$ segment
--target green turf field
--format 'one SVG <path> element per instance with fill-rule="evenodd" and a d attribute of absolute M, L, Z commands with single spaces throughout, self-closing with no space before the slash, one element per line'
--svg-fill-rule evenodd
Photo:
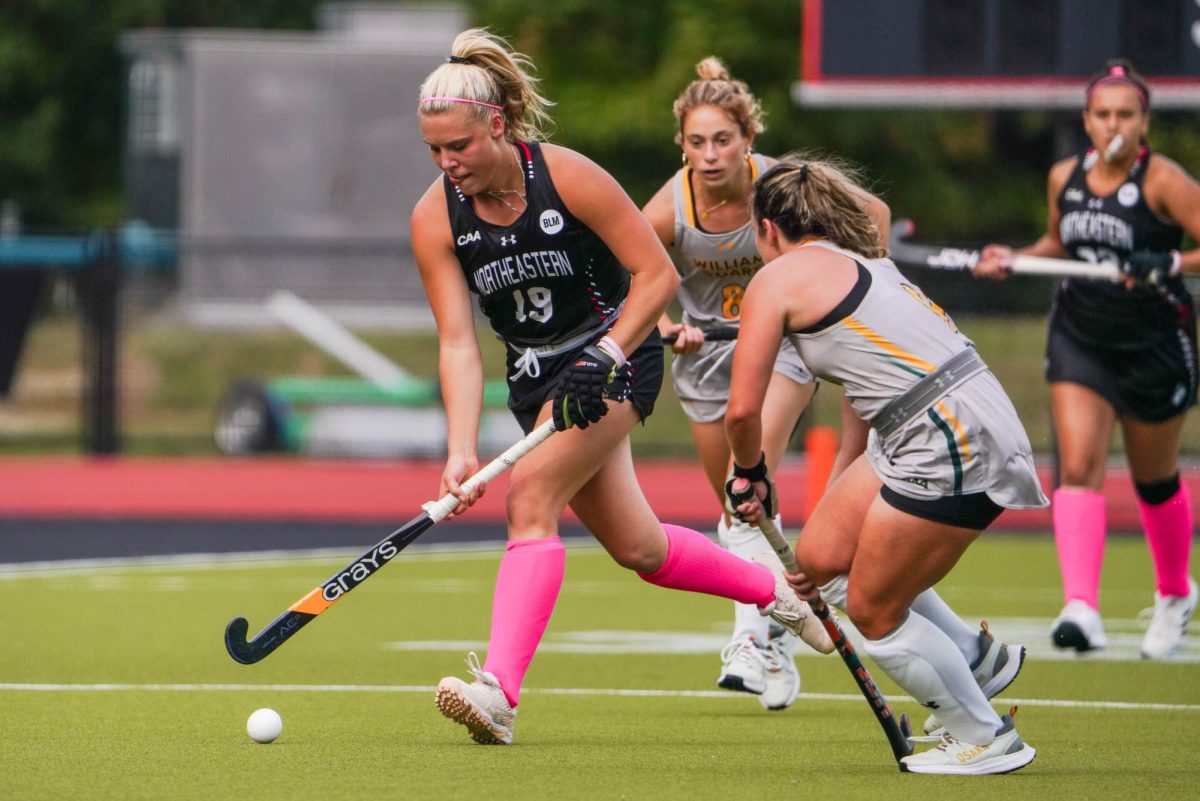
<path fill-rule="evenodd" d="M 571 548 L 564 590 L 542 649 L 529 672 L 512 747 L 478 747 L 434 710 L 431 688 L 446 673 L 462 673 L 467 649 L 484 650 L 497 547 L 445 553 L 414 548 L 257 666 L 238 666 L 225 655 L 221 636 L 225 622 L 237 613 L 250 617 L 252 633 L 352 556 L 0 573 L 0 797 L 7 799 L 375 799 L 518 799 L 953 798 L 1045 799 L 1195 797 L 1200 770 L 1193 734 L 1200 722 L 1200 642 L 1172 663 L 1145 663 L 1136 658 L 1140 627 L 1133 618 L 1151 599 L 1150 564 L 1144 545 L 1137 538 L 1115 538 L 1108 547 L 1102 603 L 1114 647 L 1102 658 L 1064 658 L 1048 649 L 1047 626 L 1059 605 L 1053 545 L 1047 537 L 995 535 L 976 544 L 940 590 L 969 621 L 986 615 L 997 632 L 1032 647 L 1023 672 L 1006 694 L 1021 704 L 1017 727 L 1039 753 L 1032 766 L 1011 776 L 956 778 L 898 774 L 882 735 L 839 658 L 801 658 L 802 699 L 785 712 L 766 713 L 752 696 L 718 692 L 714 685 L 729 617 L 728 602 L 653 588 L 615 566 L 598 548 Z M 255 745 L 244 733 L 245 718 L 259 706 L 272 706 L 284 716 L 284 733 L 273 745 Z M 883 679 L 880 686 L 920 725 L 923 711 Z"/>

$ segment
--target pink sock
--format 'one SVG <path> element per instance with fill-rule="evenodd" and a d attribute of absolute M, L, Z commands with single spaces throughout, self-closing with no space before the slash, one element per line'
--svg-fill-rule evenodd
<path fill-rule="evenodd" d="M 1104 497 L 1100 493 L 1084 489 L 1060 488 L 1053 492 L 1052 515 L 1059 562 L 1063 583 L 1064 601 L 1081 600 L 1098 610 L 1098 593 L 1106 533 L 1106 514 Z"/>
<path fill-rule="evenodd" d="M 562 584 L 565 567 L 565 549 L 558 536 L 529 540 L 509 540 L 500 565 L 495 586 L 491 630 L 486 661 L 482 669 L 496 677 L 509 703 L 515 708 L 518 703 L 521 683 L 546 628 Z"/>
<path fill-rule="evenodd" d="M 668 540 L 668 556 L 661 568 L 650 574 L 638 573 L 643 580 L 659 586 L 719 596 L 743 603 L 764 606 L 774 601 L 775 576 L 768 569 L 733 554 L 717 545 L 697 531 L 665 523 L 663 528 Z"/>
<path fill-rule="evenodd" d="M 1152 505 L 1139 498 L 1138 504 L 1156 574 L 1156 588 L 1161 596 L 1187 596 L 1190 590 L 1188 582 L 1190 550 L 1193 536 L 1193 520 L 1190 498 L 1185 485 L 1181 484 L 1178 492 L 1163 503 Z"/>

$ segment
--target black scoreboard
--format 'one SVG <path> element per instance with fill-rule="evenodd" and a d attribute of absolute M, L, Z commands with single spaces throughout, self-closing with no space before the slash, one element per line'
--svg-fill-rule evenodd
<path fill-rule="evenodd" d="M 1200 2 L 1196 0 L 804 0 L 800 80 L 792 94 L 801 105 L 832 106 L 1079 107 L 1083 83 L 1112 57 L 1126 57 L 1150 80 L 1156 107 L 1190 108 L 1200 106 Z"/>

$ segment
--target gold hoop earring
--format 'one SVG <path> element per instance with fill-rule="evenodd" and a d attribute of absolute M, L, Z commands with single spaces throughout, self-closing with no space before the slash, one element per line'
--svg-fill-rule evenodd
<path fill-rule="evenodd" d="M 681 163 L 686 166 L 688 163 L 688 159 L 686 153 L 684 152 L 685 153 L 681 153 Z"/>

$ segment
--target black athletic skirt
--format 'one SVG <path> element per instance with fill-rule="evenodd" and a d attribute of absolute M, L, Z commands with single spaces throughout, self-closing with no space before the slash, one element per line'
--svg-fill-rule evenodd
<path fill-rule="evenodd" d="M 643 421 L 651 414 L 660 391 L 664 374 L 664 358 L 661 338 L 656 328 L 639 347 L 630 355 L 626 364 L 616 371 L 614 379 L 606 388 L 606 397 L 617 402 L 631 402 Z M 535 427 L 537 418 L 542 408 L 551 397 L 561 380 L 564 372 L 586 345 L 582 345 L 577 349 L 540 360 L 538 377 L 534 378 L 524 374 L 517 380 L 509 380 L 509 396 L 508 405 L 523 430 L 528 433 Z M 510 353 L 509 376 L 515 372 Z"/>
<path fill-rule="evenodd" d="M 1046 353 L 1045 374 L 1047 382 L 1068 382 L 1088 387 L 1106 399 L 1119 414 L 1149 423 L 1162 422 L 1183 413 L 1196 404 L 1198 371 L 1195 317 L 1191 317 L 1165 334 L 1156 334 L 1137 347 L 1107 347 L 1081 340 L 1057 311 L 1050 316 Z"/>
<path fill-rule="evenodd" d="M 917 517 L 944 524 L 979 531 L 986 530 L 1005 509 L 993 501 L 985 492 L 980 492 L 949 496 L 933 499 L 917 499 L 902 495 L 884 484 L 881 489 L 880 493 L 885 502 L 894 508 Z"/>

